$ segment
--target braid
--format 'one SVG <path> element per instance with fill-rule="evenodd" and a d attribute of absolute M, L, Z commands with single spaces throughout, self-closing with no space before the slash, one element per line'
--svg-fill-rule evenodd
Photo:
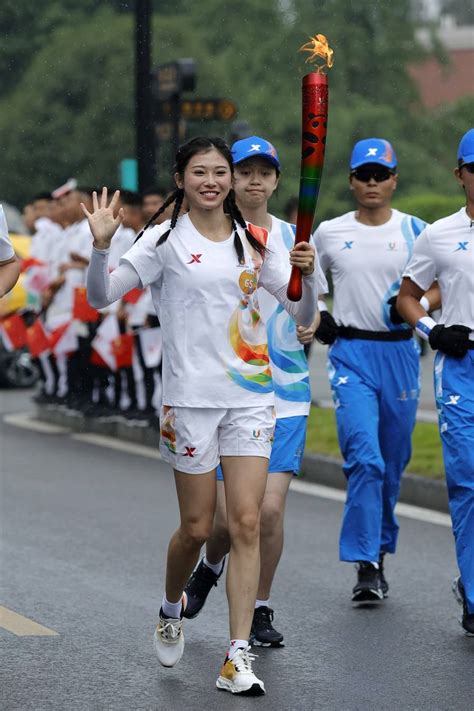
<path fill-rule="evenodd" d="M 235 195 L 233 190 L 231 190 L 224 203 L 224 208 L 228 213 L 232 221 L 234 232 L 234 244 L 240 264 L 242 264 L 244 260 L 243 246 L 237 231 L 237 224 L 244 229 L 246 237 L 250 245 L 251 245 L 263 258 L 267 251 L 266 247 L 259 242 L 249 231 L 247 228 L 247 224 L 235 200 Z"/>
<path fill-rule="evenodd" d="M 180 213 L 184 198 L 184 191 L 182 188 L 178 188 L 174 207 L 171 219 L 170 229 L 174 229 L 175 226 Z"/>
<path fill-rule="evenodd" d="M 180 189 L 177 188 L 174 192 L 170 194 L 163 204 L 159 209 L 149 220 L 137 236 L 134 242 L 135 243 L 141 238 L 144 233 L 153 223 L 167 208 L 172 203 L 177 200 Z M 181 200 L 182 203 L 182 197 Z"/>
<path fill-rule="evenodd" d="M 156 244 L 156 246 L 159 246 L 165 242 L 168 238 L 171 231 L 175 226 L 181 209 L 184 197 L 184 191 L 182 188 L 178 188 L 173 194 L 175 197 L 175 203 L 170 223 L 170 229 L 165 232 L 159 239 Z"/>

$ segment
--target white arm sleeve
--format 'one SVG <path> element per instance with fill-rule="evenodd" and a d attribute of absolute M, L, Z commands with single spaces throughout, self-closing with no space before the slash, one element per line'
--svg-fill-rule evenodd
<path fill-rule="evenodd" d="M 142 284 L 138 274 L 132 265 L 128 262 L 121 263 L 118 268 L 109 275 L 108 264 L 109 250 L 98 250 L 93 248 L 87 275 L 87 295 L 89 303 L 95 308 L 99 309 L 107 306 L 121 298 L 131 290 L 135 288 L 142 288 Z"/>
<path fill-rule="evenodd" d="M 310 276 L 303 276 L 302 281 L 302 299 L 298 302 L 290 301 L 287 297 L 287 283 L 272 292 L 274 296 L 296 322 L 302 326 L 310 326 L 313 322 L 315 314 L 318 310 L 318 287 L 317 274 L 316 269 Z"/>

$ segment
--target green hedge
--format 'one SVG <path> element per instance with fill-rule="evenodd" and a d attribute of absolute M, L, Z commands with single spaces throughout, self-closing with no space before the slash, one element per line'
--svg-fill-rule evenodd
<path fill-rule="evenodd" d="M 465 204 L 465 197 L 461 194 L 455 196 L 427 193 L 411 195 L 394 200 L 393 206 L 400 211 L 416 216 L 430 223 L 457 211 Z"/>

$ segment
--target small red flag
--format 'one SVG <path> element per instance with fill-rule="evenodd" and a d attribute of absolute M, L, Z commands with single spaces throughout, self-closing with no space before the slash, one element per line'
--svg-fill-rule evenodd
<path fill-rule="evenodd" d="M 26 330 L 27 345 L 33 358 L 37 358 L 42 353 L 50 349 L 50 340 L 40 320 L 38 319 Z"/>
<path fill-rule="evenodd" d="M 13 314 L 1 322 L 1 327 L 13 349 L 19 349 L 24 347 L 27 342 L 26 326 L 22 318 L 19 314 Z M 4 345 L 8 348 L 7 344 Z"/>
<path fill-rule="evenodd" d="M 134 334 L 123 334 L 114 339 L 112 343 L 112 350 L 114 357 L 115 355 L 117 369 L 131 367 L 132 365 L 133 356 Z"/>
<path fill-rule="evenodd" d="M 109 368 L 109 366 L 96 350 L 92 349 L 91 352 L 89 360 L 92 365 L 101 366 L 99 367 Z"/>
<path fill-rule="evenodd" d="M 142 289 L 137 288 L 133 289 L 123 296 L 123 300 L 125 303 L 136 304 L 141 297 L 143 295 L 144 291 L 143 289 Z"/>
<path fill-rule="evenodd" d="M 77 351 L 78 347 L 78 337 L 74 326 L 74 322 L 72 320 L 63 324 L 50 333 L 50 348 L 56 356 L 67 354 Z"/>
<path fill-rule="evenodd" d="M 86 287 L 76 287 L 74 291 L 73 318 L 85 322 L 96 322 L 99 318 L 99 312 L 90 305 L 87 300 L 87 292 Z"/>
<path fill-rule="evenodd" d="M 23 272 L 33 267 L 38 266 L 46 266 L 48 265 L 44 262 L 35 258 L 31 257 L 28 257 L 21 260 L 21 272 Z"/>

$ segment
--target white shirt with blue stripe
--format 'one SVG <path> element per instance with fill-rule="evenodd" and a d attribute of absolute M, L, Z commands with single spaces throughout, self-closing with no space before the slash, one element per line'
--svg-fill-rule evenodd
<path fill-rule="evenodd" d="M 322 222 L 314 234 L 314 238 L 321 266 L 324 272 L 331 272 L 334 288 L 334 303 L 332 313 L 338 325 L 369 331 L 390 331 L 410 328 L 405 324 L 395 325 L 390 321 L 388 300 L 399 292 L 403 271 L 412 254 L 416 239 L 427 224 L 420 219 L 392 208 L 391 218 L 385 223 L 377 226 L 366 225 L 356 220 L 356 213 L 352 211 L 334 219 Z"/>
<path fill-rule="evenodd" d="M 464 325 L 474 330 L 474 221 L 469 218 L 465 206 L 457 212 L 426 227 L 417 241 L 411 258 L 404 271 L 404 276 L 409 278 L 425 291 L 436 278 L 440 287 L 442 302 L 442 312 L 439 322 L 444 325 Z M 474 332 L 469 336 L 474 341 Z"/>
<path fill-rule="evenodd" d="M 296 334 L 296 323 L 270 293 L 260 287 L 257 292 L 260 313 L 266 326 L 269 355 L 271 363 L 272 378 L 275 395 L 275 410 L 277 418 L 282 418 L 308 415 L 311 407 L 311 392 L 308 365 L 303 345 L 298 342 Z M 283 263 L 288 265 L 288 279 L 290 275 L 289 252 L 294 247 L 295 233 L 295 226 L 272 216 L 272 228 L 269 234 L 267 244 L 268 249 L 281 255 Z M 323 273 L 319 267 L 318 278 L 318 293 L 327 292 L 327 283 Z"/>

